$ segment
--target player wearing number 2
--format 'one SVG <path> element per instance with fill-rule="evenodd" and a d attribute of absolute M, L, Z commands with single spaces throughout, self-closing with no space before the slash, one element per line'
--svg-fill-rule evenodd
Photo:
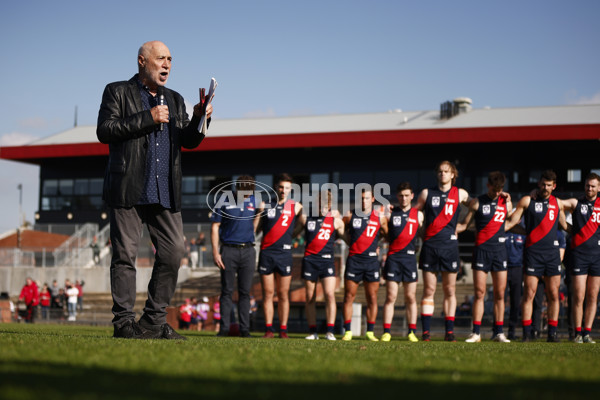
<path fill-rule="evenodd" d="M 558 224 L 566 231 L 567 227 L 562 202 L 551 194 L 556 187 L 556 174 L 551 169 L 542 173 L 535 198 L 531 196 L 524 196 L 518 203 L 514 212 L 507 221 L 505 227 L 507 231 L 511 229 L 524 217 L 526 236 L 524 263 L 524 283 L 522 307 L 523 341 L 530 341 L 532 306 L 539 280 L 544 278 L 548 303 L 548 342 L 558 342 L 557 329 L 559 310 L 559 288 L 561 277 L 561 261 L 557 236 Z"/>
<path fill-rule="evenodd" d="M 471 200 L 469 204 L 469 211 L 463 223 L 458 226 L 459 233 L 465 230 L 474 218 L 476 230 L 475 246 L 473 253 L 473 275 L 475 299 L 473 305 L 473 332 L 466 341 L 470 343 L 481 342 L 480 328 L 484 310 L 484 301 L 488 271 L 492 273 L 494 300 L 494 317 L 493 340 L 499 342 L 510 342 L 503 333 L 504 308 L 504 296 L 507 280 L 507 251 L 504 243 L 506 239 L 504 227 L 506 217 L 512 209 L 512 204 L 509 196 L 502 191 L 506 180 L 505 175 L 499 171 L 495 171 L 488 174 L 487 193 Z"/>
<path fill-rule="evenodd" d="M 279 337 L 287 340 L 287 324 L 289 313 L 289 292 L 291 280 L 292 258 L 292 242 L 296 218 L 302 210 L 302 205 L 289 198 L 292 185 L 292 178 L 285 173 L 276 178 L 276 189 L 278 193 L 278 200 L 266 205 L 262 204 L 257 214 L 260 219 L 259 229 L 262 229 L 263 233 L 258 269 L 260 274 L 263 293 L 263 304 L 266 327 L 264 338 L 274 338 L 273 322 L 274 310 L 273 299 L 276 285 L 277 286 L 278 312 L 280 327 Z"/>
<path fill-rule="evenodd" d="M 424 289 L 421 306 L 421 317 L 424 341 L 430 341 L 430 324 L 434 309 L 434 296 L 437 284 L 437 277 L 438 271 L 442 273 L 444 295 L 443 306 L 445 318 L 445 340 L 455 342 L 454 323 L 456 307 L 456 298 L 455 294 L 456 278 L 460 263 L 456 228 L 458 221 L 460 204 L 467 205 L 470 199 L 467 190 L 454 186 L 459 174 L 454 164 L 448 161 L 441 161 L 436 168 L 438 184 L 435 188 L 425 189 L 420 193 L 416 207 L 425 213 L 425 229 L 424 242 L 420 257 L 420 268 L 423 272 Z"/>
<path fill-rule="evenodd" d="M 380 277 L 379 273 L 380 267 L 377 251 L 380 232 L 385 235 L 387 231 L 387 220 L 383 213 L 373 209 L 374 197 L 371 189 L 367 189 L 361 193 L 362 212 L 358 213 L 354 211 L 344 217 L 345 228 L 349 235 L 349 255 L 346 262 L 344 303 L 343 310 L 345 333 L 342 340 L 348 341 L 352 339 L 351 323 L 352 313 L 352 307 L 359 284 L 363 280 L 367 304 L 367 327 L 366 338 L 371 341 L 378 341 L 373 332 L 377 314 L 377 295 Z"/>
<path fill-rule="evenodd" d="M 571 239 L 569 243 L 569 256 L 566 264 L 569 272 L 572 276 L 573 291 L 572 316 L 576 332 L 575 343 L 595 343 L 590 336 L 592 325 L 596 314 L 598 293 L 600 285 L 600 198 L 597 193 L 600 188 L 600 176 L 591 172 L 585 179 L 585 196 L 578 199 L 573 198 L 563 201 L 565 212 L 572 212 L 572 220 Z M 585 318 L 583 318 L 583 306 L 584 298 L 587 298 L 585 313 Z M 584 330 L 582 333 L 582 318 L 584 323 Z"/>
<path fill-rule="evenodd" d="M 336 282 L 334 256 L 334 247 L 336 236 L 341 239 L 344 235 L 344 224 L 337 210 L 332 210 L 331 192 L 327 191 L 320 196 L 317 210 L 310 209 L 318 215 L 302 214 L 298 222 L 305 226 L 305 235 L 306 241 L 305 252 L 302 265 L 302 277 L 305 281 L 306 295 L 306 316 L 309 326 L 309 335 L 305 339 L 314 340 L 318 339 L 316 316 L 316 308 L 317 280 L 321 280 L 326 303 L 327 340 L 336 340 L 334 333 L 337 306 L 335 300 L 335 294 Z"/>

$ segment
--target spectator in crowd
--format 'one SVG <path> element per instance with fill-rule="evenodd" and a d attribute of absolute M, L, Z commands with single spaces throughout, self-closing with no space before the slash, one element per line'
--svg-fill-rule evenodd
<path fill-rule="evenodd" d="M 199 254 L 198 250 L 198 246 L 195 238 L 190 239 L 189 251 L 190 263 L 190 267 L 193 269 L 197 267 L 198 265 L 198 258 Z"/>
<path fill-rule="evenodd" d="M 198 314 L 197 310 L 198 302 L 197 298 L 193 297 L 190 300 L 191 311 L 190 330 L 192 330 L 197 331 L 198 319 Z"/>
<path fill-rule="evenodd" d="M 189 330 L 191 322 L 192 316 L 192 307 L 190 299 L 185 299 L 185 302 L 180 306 L 179 311 L 179 329 Z"/>
<path fill-rule="evenodd" d="M 526 236 L 524 235 L 507 231 L 505 244 L 507 251 L 507 259 L 508 263 L 507 276 L 507 290 L 510 301 L 508 323 L 509 321 L 508 340 L 516 340 L 516 328 L 518 327 L 520 319 L 520 306 L 522 293 L 523 277 L 523 258 Z"/>
<path fill-rule="evenodd" d="M 66 302 L 66 297 L 64 288 L 59 288 L 57 296 L 52 298 L 51 311 L 51 317 L 57 319 L 63 319 L 64 315 L 64 310 Z"/>
<path fill-rule="evenodd" d="M 49 310 L 51 302 L 51 295 L 47 283 L 45 283 L 42 288 L 39 294 L 41 310 L 41 313 L 42 319 L 47 320 L 49 316 Z"/>
<path fill-rule="evenodd" d="M 216 300 L 213 305 L 212 309 L 213 313 L 214 329 L 216 332 L 220 332 L 221 314 L 220 308 L 220 304 L 219 300 Z"/>
<path fill-rule="evenodd" d="M 471 316 L 472 314 L 472 303 L 469 296 L 465 295 L 463 302 L 460 305 L 458 311 L 458 316 Z"/>
<path fill-rule="evenodd" d="M 198 247 L 199 253 L 199 266 L 205 266 L 206 240 L 204 232 L 199 232 L 197 240 L 196 238 L 196 243 Z"/>
<path fill-rule="evenodd" d="M 85 283 L 83 280 L 76 280 L 75 285 L 75 286 L 78 290 L 79 291 L 77 299 L 77 308 L 80 313 L 83 312 L 83 287 Z"/>
<path fill-rule="evenodd" d="M 19 301 L 23 301 L 26 306 L 25 323 L 33 323 L 35 315 L 35 308 L 39 303 L 39 297 L 38 288 L 36 284 L 32 279 L 33 278 L 28 277 L 25 284 L 22 289 L 19 297 Z"/>
<path fill-rule="evenodd" d="M 203 329 L 203 325 L 204 325 L 208 317 L 208 313 L 210 310 L 209 300 L 208 297 L 204 296 L 201 300 L 203 301 L 198 303 L 196 308 L 197 312 L 197 320 L 198 318 L 197 330 L 200 331 Z"/>
<path fill-rule="evenodd" d="M 59 295 L 59 289 L 60 289 L 56 280 L 53 280 L 51 286 L 49 287 L 49 291 L 51 295 L 51 303 L 53 303 L 55 298 Z"/>
<path fill-rule="evenodd" d="M 250 295 L 250 331 L 256 330 L 255 329 L 256 322 L 255 324 L 256 315 L 258 310 L 258 305 L 254 296 Z"/>
<path fill-rule="evenodd" d="M 69 282 L 68 286 L 66 288 L 66 294 L 68 298 L 67 300 L 68 312 L 68 321 L 76 321 L 77 311 L 77 302 L 79 291 L 76 286 Z"/>
<path fill-rule="evenodd" d="M 98 265 L 100 262 L 100 248 L 97 241 L 97 237 L 95 236 L 94 235 L 93 241 L 90 245 L 91 248 L 93 253 L 93 259 L 95 264 Z"/>

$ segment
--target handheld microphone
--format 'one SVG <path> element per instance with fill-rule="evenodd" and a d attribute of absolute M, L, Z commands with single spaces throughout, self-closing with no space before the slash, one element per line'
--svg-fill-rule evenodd
<path fill-rule="evenodd" d="M 158 86 L 157 89 L 157 104 L 160 105 L 165 105 L 164 88 L 163 86 Z M 161 132 L 164 128 L 164 123 L 160 123 L 160 130 Z"/>

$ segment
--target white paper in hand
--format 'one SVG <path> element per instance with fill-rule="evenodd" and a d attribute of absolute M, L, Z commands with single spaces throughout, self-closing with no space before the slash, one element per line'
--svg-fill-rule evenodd
<path fill-rule="evenodd" d="M 211 80 L 208 92 L 206 95 L 206 103 L 205 107 L 212 102 L 213 98 L 214 98 L 215 90 L 218 85 L 218 84 L 214 76 Z M 207 127 L 206 124 L 206 114 L 202 115 L 201 120 L 199 124 L 198 129 L 202 134 L 206 134 Z"/>

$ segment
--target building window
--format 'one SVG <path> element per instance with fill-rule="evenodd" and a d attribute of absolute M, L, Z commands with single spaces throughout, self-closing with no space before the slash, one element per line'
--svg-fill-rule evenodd
<path fill-rule="evenodd" d="M 580 169 L 569 169 L 567 172 L 567 181 L 570 182 L 581 182 L 581 178 L 582 172 Z"/>

